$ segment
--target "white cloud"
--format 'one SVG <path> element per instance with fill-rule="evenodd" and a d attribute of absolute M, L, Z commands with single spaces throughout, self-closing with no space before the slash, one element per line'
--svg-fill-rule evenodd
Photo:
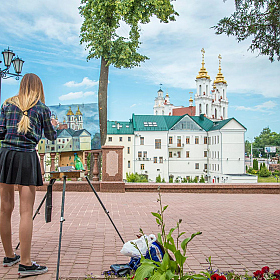
<path fill-rule="evenodd" d="M 42 1 L 24 0 L 26 1 L 16 0 L 11 0 L 1 6 L 1 13 L 0 24 L 6 26 L 9 32 L 21 38 L 36 38 L 58 40 L 63 44 L 76 44 L 79 40 L 79 30 L 83 19 L 80 17 L 78 9 L 80 2 L 79 0 L 62 0 L 58 1 L 54 0 Z"/>
<path fill-rule="evenodd" d="M 96 93 L 92 91 L 88 91 L 84 93 L 85 98 L 87 96 L 95 96 L 96 94 Z"/>
<path fill-rule="evenodd" d="M 201 66 L 201 55 L 200 51 L 203 46 L 205 50 L 205 66 L 213 82 L 218 72 L 218 55 L 222 54 L 222 71 L 228 84 L 228 91 L 263 95 L 265 97 L 280 97 L 280 90 L 277 86 L 280 73 L 279 62 L 270 63 L 267 56 L 257 56 L 259 52 L 253 53 L 247 50 L 250 44 L 250 39 L 238 43 L 234 37 L 228 37 L 225 35 L 216 35 L 214 30 L 209 27 L 216 25 L 220 19 L 231 14 L 235 10 L 234 1 L 227 1 L 224 3 L 220 0 L 204 1 L 191 1 L 179 1 L 173 2 L 176 9 L 180 15 L 175 22 L 167 24 L 159 23 L 158 19 L 152 19 L 150 23 L 142 26 L 142 34 L 141 38 L 143 42 L 140 52 L 151 58 L 140 66 L 140 68 L 136 68 L 131 71 L 136 75 L 140 75 L 146 80 L 156 84 L 162 83 L 164 87 L 172 87 L 184 89 L 196 88 L 195 78 Z M 216 7 L 213 13 L 213 7 Z"/>
<path fill-rule="evenodd" d="M 1 80 L 2 84 L 11 85 L 19 85 L 20 81 L 21 80 L 16 80 L 16 79 L 12 77 L 13 78 L 3 79 Z"/>
<path fill-rule="evenodd" d="M 131 108 L 136 106 L 136 104 L 133 104 L 129 107 Z"/>
<path fill-rule="evenodd" d="M 78 87 L 85 86 L 87 88 L 92 87 L 98 85 L 98 83 L 100 82 L 91 80 L 87 77 L 84 77 L 82 82 L 78 83 L 74 81 L 70 81 L 64 84 L 65 86 L 70 87 Z"/>
<path fill-rule="evenodd" d="M 90 91 L 86 92 L 81 91 L 77 92 L 71 92 L 67 94 L 63 95 L 62 94 L 59 98 L 59 100 L 63 101 L 67 100 L 80 99 L 90 96 L 92 96 L 96 95 L 95 92 Z"/>
<path fill-rule="evenodd" d="M 277 106 L 277 103 L 274 102 L 270 100 L 270 101 L 265 102 L 259 105 L 258 105 L 251 107 L 239 106 L 235 106 L 236 111 L 237 110 L 254 111 L 265 112 L 269 112 L 269 111 Z"/>

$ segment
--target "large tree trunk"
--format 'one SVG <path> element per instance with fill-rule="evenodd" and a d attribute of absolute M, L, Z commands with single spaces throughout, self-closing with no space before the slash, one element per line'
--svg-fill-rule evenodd
<path fill-rule="evenodd" d="M 101 64 L 99 82 L 98 96 L 99 116 L 100 132 L 101 146 L 105 145 L 107 134 L 107 89 L 108 83 L 109 65 L 105 65 L 108 63 L 107 62 L 102 56 L 101 59 Z"/>

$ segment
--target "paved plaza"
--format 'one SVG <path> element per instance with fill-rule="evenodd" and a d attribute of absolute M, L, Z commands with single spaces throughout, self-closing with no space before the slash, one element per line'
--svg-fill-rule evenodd
<path fill-rule="evenodd" d="M 202 235 L 198 236 L 189 244 L 187 252 L 188 256 L 186 270 L 198 272 L 208 267 L 205 259 L 211 255 L 213 267 L 223 271 L 234 270 L 238 272 L 248 271 L 252 272 L 266 265 L 273 271 L 280 268 L 280 195 L 274 194 L 206 194 L 182 193 L 162 193 L 163 205 L 169 205 L 164 216 L 168 228 L 175 226 L 179 219 L 183 220 L 180 230 L 187 232 L 186 237 L 198 231 L 202 231 Z M 61 278 L 73 277 L 80 277 L 89 274 L 101 275 L 102 271 L 109 270 L 110 265 L 114 263 L 127 263 L 130 259 L 120 253 L 123 244 L 113 227 L 93 192 L 66 192 L 61 258 L 60 273 Z M 125 241 L 135 239 L 140 227 L 147 234 L 160 232 L 151 213 L 158 211 L 157 193 L 133 192 L 127 193 L 98 193 Z M 38 263 L 48 265 L 49 273 L 27 279 L 55 279 L 56 273 L 57 255 L 59 235 L 61 200 L 61 192 L 54 192 L 52 222 L 45 224 L 44 207 L 34 222 L 34 227 L 32 247 L 32 259 Z M 13 216 L 13 242 L 16 247 L 18 240 L 19 213 L 18 208 L 18 196 L 16 193 L 16 204 Z M 17 279 L 17 266 L 10 268 L 0 267 L 0 279 Z M 45 193 L 38 190 L 35 205 L 36 209 Z M 1 243 L 0 258 L 4 257 L 3 248 Z"/>

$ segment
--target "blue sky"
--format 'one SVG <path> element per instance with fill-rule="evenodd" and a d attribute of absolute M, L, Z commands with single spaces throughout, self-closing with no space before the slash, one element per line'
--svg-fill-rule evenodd
<path fill-rule="evenodd" d="M 279 62 L 270 62 L 267 57 L 248 52 L 249 41 L 238 43 L 234 38 L 223 35 L 217 36 L 210 27 L 216 24 L 222 17 L 230 15 L 234 10 L 233 0 L 199 0 L 178 0 L 173 2 L 176 10 L 180 15 L 175 22 L 164 24 L 153 18 L 148 25 L 142 26 L 140 52 L 151 59 L 137 68 L 131 69 L 118 69 L 110 67 L 109 74 L 108 101 L 108 120 L 126 120 L 130 119 L 132 114 L 153 114 L 154 99 L 162 83 L 162 91 L 169 93 L 171 102 L 175 105 L 181 105 L 188 106 L 189 92 L 196 91 L 195 78 L 201 66 L 201 47 L 205 49 L 205 66 L 213 82 L 218 72 L 218 54 L 222 55 L 222 72 L 228 84 L 229 117 L 234 117 L 247 128 L 246 139 L 251 140 L 261 132 L 263 128 L 269 126 L 273 131 L 280 133 L 280 120 L 279 116 L 280 94 L 279 80 L 280 74 Z M 45 1 L 23 0 L 11 0 L 0 6 L 0 51 L 9 47 L 25 61 L 23 68 L 23 74 L 31 72 L 36 73 L 43 81 L 47 105 L 97 102 L 97 96 L 100 60 L 86 60 L 87 52 L 79 42 L 80 27 L 83 21 L 78 12 L 79 0 L 51 0 Z M 11 78 L 2 82 L 2 101 L 11 96 L 17 94 L 19 82 Z M 128 34 L 128 27 L 122 23 L 118 31 L 122 35 Z"/>

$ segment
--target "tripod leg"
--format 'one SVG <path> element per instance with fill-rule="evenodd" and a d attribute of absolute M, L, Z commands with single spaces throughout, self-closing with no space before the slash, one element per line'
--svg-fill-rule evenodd
<path fill-rule="evenodd" d="M 38 213 L 39 215 L 39 212 L 42 206 L 46 199 L 47 195 L 47 193 L 46 193 L 38 207 L 33 216 L 33 221 L 37 215 Z M 20 242 L 19 242 L 16 247 L 15 250 L 17 250 L 19 248 Z"/>
<path fill-rule="evenodd" d="M 45 219 L 46 223 L 47 223 L 51 222 L 52 208 L 52 189 L 54 182 L 55 184 L 56 179 L 54 178 L 52 179 L 51 179 L 49 184 L 47 188 L 47 192 L 45 208 Z"/>
<path fill-rule="evenodd" d="M 57 267 L 56 280 L 60 279 L 59 278 L 59 272 L 60 258 L 61 244 L 62 234 L 62 230 L 63 222 L 65 221 L 64 216 L 64 206 L 65 200 L 66 182 L 66 177 L 64 174 L 63 179 L 63 186 L 62 199 L 61 210 L 60 227 L 59 243 L 58 252 Z"/>
<path fill-rule="evenodd" d="M 124 245 L 124 243 L 125 243 L 117 228 L 116 227 L 109 214 L 109 213 L 108 209 L 107 211 L 104 205 L 101 200 L 96 191 L 92 185 L 90 181 L 86 175 L 85 177 L 91 188 L 95 194 L 102 207 L 107 215 L 112 224 L 120 238 Z"/>

